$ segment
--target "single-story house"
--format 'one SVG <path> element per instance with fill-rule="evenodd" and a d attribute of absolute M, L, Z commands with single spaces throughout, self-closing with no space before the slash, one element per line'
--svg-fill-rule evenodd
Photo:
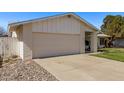
<path fill-rule="evenodd" d="M 84 53 L 87 51 L 86 48 L 86 46 L 89 45 L 89 51 L 92 52 L 96 52 L 97 50 L 97 33 L 98 29 L 96 27 L 89 23 L 85 20 L 74 13 L 67 13 L 59 15 L 58 15 L 41 18 L 30 20 L 12 23 L 11 22 L 8 26 L 8 30 L 12 33 L 12 37 L 17 37 L 18 41 L 19 39 L 20 57 L 24 60 L 28 60 L 34 58 L 38 58 L 54 56 L 63 55 L 73 54 Z M 87 45 L 86 44 L 85 42 L 88 42 Z"/>
<path fill-rule="evenodd" d="M 105 39 L 110 37 L 110 36 L 105 34 L 101 31 L 98 31 L 97 36 L 97 40 L 98 38 L 97 42 L 98 44 L 98 48 L 104 48 L 105 46 Z"/>

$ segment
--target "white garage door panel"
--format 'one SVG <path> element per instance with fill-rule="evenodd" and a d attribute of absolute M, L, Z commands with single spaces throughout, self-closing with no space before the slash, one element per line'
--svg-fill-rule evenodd
<path fill-rule="evenodd" d="M 72 54 L 78 53 L 80 52 L 79 49 L 80 51 L 79 46 L 79 35 L 75 35 L 59 34 L 49 34 L 33 33 L 33 58 L 42 57 L 55 56 L 59 55 Z"/>

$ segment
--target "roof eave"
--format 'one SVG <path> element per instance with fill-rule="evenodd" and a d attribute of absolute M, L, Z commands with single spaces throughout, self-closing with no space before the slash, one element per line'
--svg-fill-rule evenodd
<path fill-rule="evenodd" d="M 99 29 L 90 23 L 86 21 L 86 20 L 74 13 L 71 13 L 72 15 L 76 17 L 80 20 L 85 23 L 91 27 L 95 30 L 99 31 Z"/>
<path fill-rule="evenodd" d="M 7 24 L 10 26 L 15 26 L 29 23 L 40 21 L 44 20 L 48 20 L 50 18 L 59 17 L 68 15 L 72 15 L 80 20 L 91 27 L 95 30 L 97 31 L 100 30 L 93 25 L 88 22 L 87 21 L 76 14 L 71 12 L 72 13 L 66 13 L 53 16 L 46 17 L 34 19 L 25 21 L 18 22 L 12 23 Z"/>

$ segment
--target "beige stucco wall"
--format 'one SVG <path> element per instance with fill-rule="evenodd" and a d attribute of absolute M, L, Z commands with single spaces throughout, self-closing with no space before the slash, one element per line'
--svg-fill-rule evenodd
<path fill-rule="evenodd" d="M 83 25 L 81 23 L 80 28 L 80 53 L 85 53 L 85 30 Z"/>
<path fill-rule="evenodd" d="M 21 25 L 16 27 L 11 31 L 12 33 L 12 37 L 17 37 L 18 40 L 22 41 L 22 38 L 23 26 Z"/>
<path fill-rule="evenodd" d="M 17 51 L 17 55 L 19 55 L 23 60 L 23 26 L 21 25 L 16 27 L 15 27 L 11 30 L 12 34 L 13 39 L 14 38 L 17 38 L 18 42 L 16 46 L 18 47 L 14 50 Z"/>
<path fill-rule="evenodd" d="M 23 26 L 22 25 L 18 27 L 20 28 L 17 29 L 18 34 L 17 37 L 19 41 L 18 44 L 19 50 L 19 54 L 22 59 L 23 59 Z"/>
<path fill-rule="evenodd" d="M 98 48 L 97 43 L 97 33 L 96 32 L 92 32 L 91 35 L 90 39 L 91 37 L 91 52 L 97 52 L 97 46 Z"/>
<path fill-rule="evenodd" d="M 23 25 L 23 59 L 26 60 L 32 59 L 32 24 L 31 23 Z"/>
<path fill-rule="evenodd" d="M 19 42 L 18 43 L 18 50 L 16 51 L 19 51 L 19 55 L 23 60 L 27 60 L 32 59 L 32 23 L 30 23 L 28 24 L 21 25 L 14 27 L 16 28 L 12 30 L 14 31 L 10 31 L 12 32 L 12 37 L 16 37 L 17 38 Z"/>

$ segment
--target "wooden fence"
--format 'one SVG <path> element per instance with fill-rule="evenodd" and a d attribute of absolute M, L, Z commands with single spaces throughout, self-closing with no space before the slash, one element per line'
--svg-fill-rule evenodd
<path fill-rule="evenodd" d="M 0 57 L 1 55 L 4 59 L 5 58 L 15 55 L 19 55 L 19 46 L 17 38 L 7 37 L 0 37 Z"/>

